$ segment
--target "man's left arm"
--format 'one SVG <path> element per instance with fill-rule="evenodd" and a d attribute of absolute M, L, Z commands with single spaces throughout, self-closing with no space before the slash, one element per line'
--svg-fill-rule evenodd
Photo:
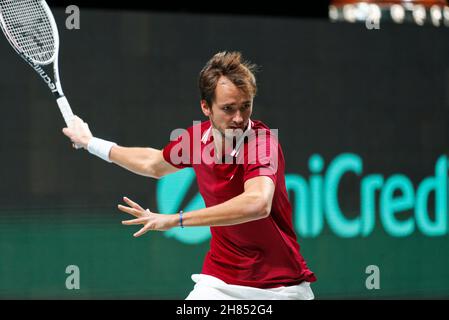
<path fill-rule="evenodd" d="M 275 187 L 273 180 L 266 176 L 257 176 L 246 181 L 244 185 L 244 192 L 241 194 L 221 204 L 210 207 L 183 213 L 182 221 L 184 227 L 193 226 L 225 226 L 239 224 L 265 218 L 269 216 L 271 208 Z M 127 202 L 131 207 L 119 205 L 120 210 L 138 217 L 139 218 L 122 222 L 126 225 L 133 225 L 144 224 L 143 228 L 133 235 L 137 237 L 151 230 L 166 230 L 180 225 L 180 214 L 161 214 L 153 213 L 148 210 L 142 213 L 142 209 L 131 202 Z M 146 216 L 142 217 L 143 213 Z"/>
<path fill-rule="evenodd" d="M 238 196 L 218 205 L 190 212 L 184 213 L 183 220 L 184 226 L 223 226 L 239 224 L 268 217 L 271 211 L 271 206 L 275 187 L 272 179 L 265 176 L 260 176 L 247 180 L 244 185 L 244 192 Z"/>

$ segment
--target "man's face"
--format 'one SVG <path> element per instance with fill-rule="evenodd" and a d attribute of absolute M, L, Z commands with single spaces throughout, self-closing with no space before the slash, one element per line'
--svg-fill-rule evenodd
<path fill-rule="evenodd" d="M 207 105 L 206 101 L 202 100 L 201 105 L 204 114 L 208 116 L 214 128 L 218 130 L 223 136 L 229 136 L 245 130 L 248 124 L 252 111 L 253 97 L 245 94 L 226 77 L 222 76 L 218 82 L 215 91 L 215 99 L 212 104 L 212 107 Z"/>

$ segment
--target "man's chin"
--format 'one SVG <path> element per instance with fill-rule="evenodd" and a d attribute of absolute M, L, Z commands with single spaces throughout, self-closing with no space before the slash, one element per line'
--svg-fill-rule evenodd
<path fill-rule="evenodd" d="M 224 133 L 224 136 L 231 139 L 235 137 L 236 138 L 238 138 L 242 136 L 244 131 L 242 128 L 227 128 Z"/>

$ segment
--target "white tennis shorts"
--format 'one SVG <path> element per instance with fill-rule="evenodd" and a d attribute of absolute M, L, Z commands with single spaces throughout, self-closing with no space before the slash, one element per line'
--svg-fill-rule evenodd
<path fill-rule="evenodd" d="M 227 284 L 218 278 L 209 275 L 199 274 L 193 274 L 191 277 L 195 284 L 194 288 L 187 297 L 186 300 L 313 300 L 314 296 L 309 282 L 303 282 L 298 285 L 285 287 L 281 287 L 269 289 L 261 289 L 252 287 Z"/>

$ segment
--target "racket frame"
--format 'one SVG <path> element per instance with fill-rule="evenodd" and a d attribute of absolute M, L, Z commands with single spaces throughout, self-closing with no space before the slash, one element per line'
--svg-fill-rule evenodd
<path fill-rule="evenodd" d="M 0 14 L 0 26 L 8 41 L 20 57 L 35 70 L 46 84 L 55 97 L 59 108 L 68 127 L 74 116 L 69 103 L 63 92 L 59 74 L 59 65 L 58 61 L 59 57 L 59 46 L 60 44 L 58 28 L 52 12 L 47 3 L 43 0 L 39 0 L 46 14 L 51 26 L 54 40 L 54 53 L 52 58 L 42 63 L 35 60 L 29 56 L 18 46 L 13 37 L 5 26 L 6 24 L 2 14 Z M 53 63 L 53 72 L 54 78 L 52 79 L 42 67 Z"/>

